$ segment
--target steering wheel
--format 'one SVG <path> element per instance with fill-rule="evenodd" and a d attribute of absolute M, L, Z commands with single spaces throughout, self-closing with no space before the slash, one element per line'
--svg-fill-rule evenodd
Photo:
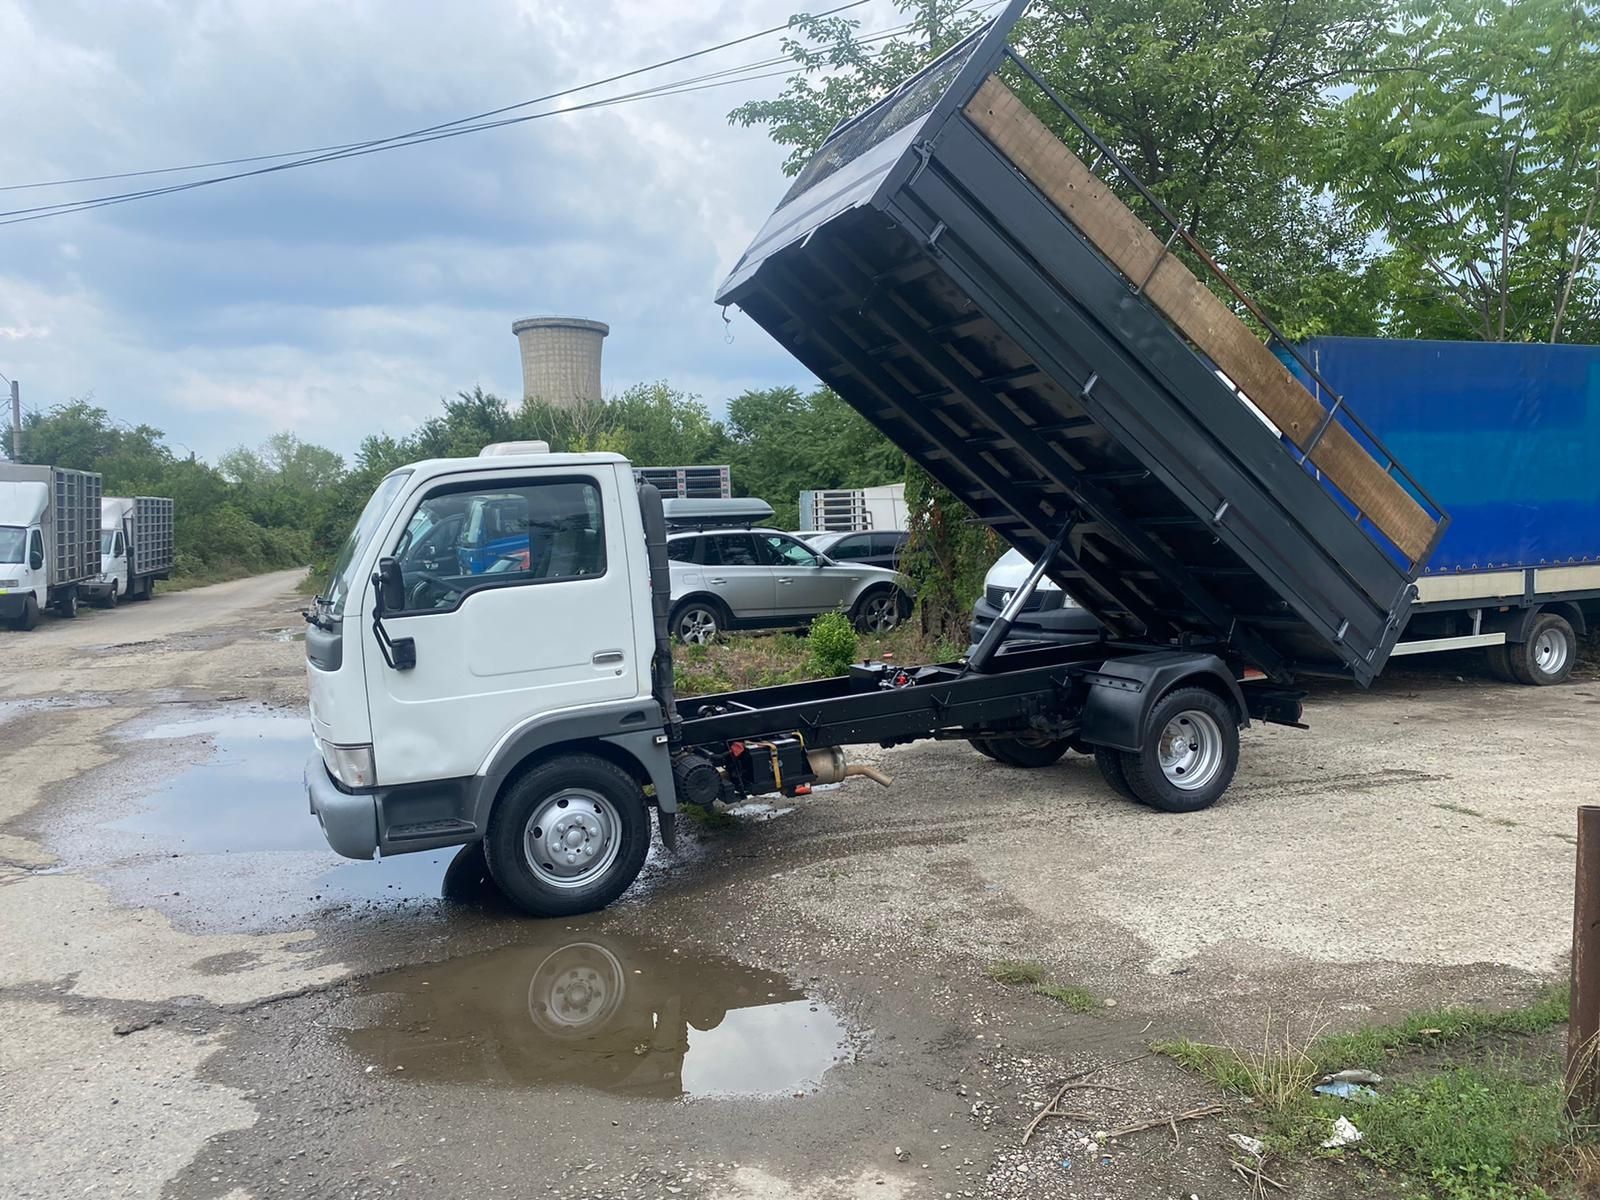
<path fill-rule="evenodd" d="M 435 606 L 429 602 L 434 593 L 432 589 L 437 589 L 438 594 L 444 595 L 456 590 L 454 585 L 435 575 L 424 572 L 412 572 L 414 582 L 407 588 L 407 607 L 411 610 L 424 610 Z"/>

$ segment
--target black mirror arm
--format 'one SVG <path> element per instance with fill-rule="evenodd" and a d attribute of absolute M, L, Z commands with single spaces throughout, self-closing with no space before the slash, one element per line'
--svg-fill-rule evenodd
<path fill-rule="evenodd" d="M 373 575 L 374 599 L 372 627 L 379 649 L 387 666 L 392 670 L 403 671 L 413 669 L 417 662 L 414 638 L 408 638 L 392 639 L 383 624 L 383 618 L 387 610 L 388 589 L 398 584 L 403 588 L 398 562 L 391 557 L 380 561 L 379 568 Z"/>

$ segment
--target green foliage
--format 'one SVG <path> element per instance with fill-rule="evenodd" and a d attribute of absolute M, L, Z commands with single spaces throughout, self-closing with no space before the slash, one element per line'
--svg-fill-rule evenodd
<path fill-rule="evenodd" d="M 988 965 L 984 971 L 990 979 L 1010 986 L 1037 985 L 1043 981 L 1046 973 L 1042 964 L 1030 961 L 1016 960 L 998 960 Z"/>
<path fill-rule="evenodd" d="M 1560 1082 L 1553 1080 L 1534 1085 L 1500 1070 L 1463 1066 L 1416 1083 L 1402 1083 L 1381 1094 L 1377 1102 L 1361 1109 L 1359 1125 L 1365 1137 L 1358 1147 L 1366 1158 L 1428 1183 L 1444 1200 L 1531 1200 L 1549 1196 L 1540 1183 L 1546 1158 L 1563 1147 L 1569 1136 Z"/>
<path fill-rule="evenodd" d="M 1060 984 L 1050 980 L 1044 967 L 1036 962 L 1021 960 L 998 960 L 985 967 L 985 975 L 997 982 L 1010 986 L 1026 986 L 1033 994 L 1053 1001 L 1076 1013 L 1087 1013 L 1099 1007 L 1092 993 L 1078 986 Z"/>
<path fill-rule="evenodd" d="M 124 427 L 88 399 L 74 399 L 42 412 L 28 412 L 24 421 L 23 448 L 26 461 L 101 472 L 106 495 L 154 495 L 172 497 L 175 508 L 175 578 L 218 579 L 304 564 L 311 561 L 313 534 L 333 509 L 344 474 L 343 460 L 330 451 L 300 442 L 293 434 L 278 434 L 257 451 L 239 449 L 224 455 L 217 469 L 192 456 L 179 459 L 165 443 L 163 432 L 147 425 Z"/>
<path fill-rule="evenodd" d="M 908 461 L 904 478 L 909 538 L 901 562 L 901 570 L 912 580 L 918 599 L 917 610 L 923 633 L 931 639 L 961 646 L 967 645 L 972 606 L 982 590 L 984 575 L 1003 549 L 1002 541 L 990 528 L 972 523 L 972 514 L 957 497 L 935 483 L 927 473 Z"/>
<path fill-rule="evenodd" d="M 1373 49 L 1371 67 L 1333 116 L 1323 177 L 1369 229 L 1393 247 L 1385 258 L 1390 332 L 1407 336 L 1476 338 L 1490 340 L 1600 341 L 1600 9 L 1574 0 L 1410 0 Z"/>
<path fill-rule="evenodd" d="M 828 612 L 816 616 L 812 621 L 807 641 L 811 667 L 821 677 L 844 675 L 856 658 L 858 647 L 858 634 L 847 615 L 837 612 Z"/>

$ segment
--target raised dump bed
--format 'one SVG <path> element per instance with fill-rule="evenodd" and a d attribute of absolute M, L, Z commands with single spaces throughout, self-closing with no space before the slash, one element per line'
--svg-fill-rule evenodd
<path fill-rule="evenodd" d="M 1027 0 L 1014 0 L 996 20 L 829 136 L 719 291 L 719 303 L 736 304 L 1024 554 L 1037 559 L 1065 528 L 1068 536 L 1046 572 L 1117 634 L 1130 640 L 1214 647 L 1280 681 L 1300 672 L 1345 674 L 1365 684 L 1383 667 L 1406 616 L 1413 578 L 1437 545 L 1448 518 L 1329 387 L 1310 393 L 1234 309 L 1241 305 L 1270 334 L 1272 326 L 1006 41 Z M 1025 88 L 1052 123 L 1082 136 L 1094 171 L 1018 95 Z M 1117 193 L 1158 220 L 1159 235 Z M 1184 261 L 1208 271 L 1209 287 Z"/>

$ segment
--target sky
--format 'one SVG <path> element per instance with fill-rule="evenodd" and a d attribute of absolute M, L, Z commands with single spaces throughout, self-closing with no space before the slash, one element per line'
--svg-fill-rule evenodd
<path fill-rule="evenodd" d="M 783 192 L 782 151 L 761 130 L 730 127 L 725 114 L 743 100 L 775 95 L 783 80 L 777 78 L 558 117 L 475 135 L 0 228 L 0 372 L 21 382 L 25 408 L 89 396 L 121 421 L 164 429 L 172 446 L 210 458 L 285 430 L 349 455 L 369 432 L 404 433 L 437 411 L 440 398 L 474 386 L 519 398 L 521 382 L 513 319 L 558 313 L 609 322 L 602 381 L 607 393 L 657 378 L 702 396 L 716 411 L 745 388 L 810 382 L 809 375 L 737 311 L 728 327 L 710 297 Z M 784 22 L 802 0 L 467 0 L 451 5 L 402 0 L 0 0 L 0 187 L 363 140 L 419 128 L 595 79 Z M 569 101 L 753 62 L 780 53 L 774 36 Z M 6 211 L 184 179 L 168 177 L 0 193 Z M 856 12 L 868 32 L 897 22 L 892 0 L 875 0 Z"/>

